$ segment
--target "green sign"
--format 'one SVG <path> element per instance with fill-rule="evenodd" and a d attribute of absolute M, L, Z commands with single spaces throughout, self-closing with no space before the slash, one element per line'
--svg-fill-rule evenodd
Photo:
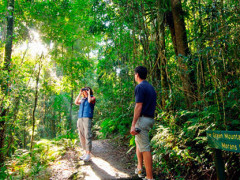
<path fill-rule="evenodd" d="M 208 142 L 211 147 L 222 150 L 236 152 L 240 153 L 240 131 L 207 131 Z"/>

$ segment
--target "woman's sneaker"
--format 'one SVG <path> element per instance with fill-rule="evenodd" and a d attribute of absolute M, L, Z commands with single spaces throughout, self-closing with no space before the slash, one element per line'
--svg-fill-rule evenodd
<path fill-rule="evenodd" d="M 83 161 L 87 162 L 90 161 L 90 154 L 86 154 L 83 160 Z"/>
<path fill-rule="evenodd" d="M 143 178 L 144 177 L 143 170 L 144 169 L 140 169 L 136 168 L 135 170 L 135 174 L 137 174 L 139 178 Z"/>
<path fill-rule="evenodd" d="M 79 158 L 81 159 L 79 160 L 83 160 L 85 158 L 86 154 L 85 154 Z"/>

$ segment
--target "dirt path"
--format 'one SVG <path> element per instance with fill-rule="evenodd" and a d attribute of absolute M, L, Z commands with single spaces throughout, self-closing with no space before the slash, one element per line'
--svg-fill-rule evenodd
<path fill-rule="evenodd" d="M 55 162 L 51 167 L 51 175 L 50 179 L 53 180 L 81 179 L 87 180 L 124 179 L 139 179 L 135 176 L 134 172 L 135 164 L 134 166 L 133 156 L 134 152 L 126 154 L 128 147 L 120 147 L 115 144 L 109 140 L 93 140 L 93 146 L 91 160 L 90 162 L 85 163 L 79 160 L 79 156 L 83 154 L 82 148 L 75 148 L 77 149 L 67 151 L 65 155 L 60 159 Z"/>

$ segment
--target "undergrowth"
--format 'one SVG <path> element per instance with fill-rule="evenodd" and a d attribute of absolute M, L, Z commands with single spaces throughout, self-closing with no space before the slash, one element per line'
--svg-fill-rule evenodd
<path fill-rule="evenodd" d="M 76 147 L 77 141 L 74 135 L 71 136 L 67 135 L 65 136 L 61 136 L 51 140 L 46 139 L 42 139 L 36 142 L 35 143 L 32 151 L 25 149 L 17 149 L 12 157 L 9 157 L 5 162 L 5 166 L 1 170 L 0 175 L 0 179 L 47 179 L 50 177 L 51 173 L 48 168 L 53 162 L 64 155 L 67 149 Z"/>

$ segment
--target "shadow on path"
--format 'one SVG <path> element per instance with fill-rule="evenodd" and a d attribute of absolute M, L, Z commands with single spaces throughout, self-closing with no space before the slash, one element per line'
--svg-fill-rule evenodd
<path fill-rule="evenodd" d="M 69 149 L 63 157 L 54 162 L 54 163 L 49 170 L 51 171 L 51 175 L 50 179 L 53 180 L 104 180 L 119 179 L 126 180 L 128 179 L 137 180 L 141 179 L 134 174 L 135 165 L 133 159 L 135 152 L 133 152 L 126 154 L 128 150 L 128 146 L 119 146 L 109 140 L 93 140 L 93 146 L 91 158 L 91 161 L 87 162 L 82 162 L 79 158 L 84 152 L 79 146 L 74 149 Z"/>
<path fill-rule="evenodd" d="M 80 161 L 80 165 L 81 164 L 78 168 L 78 173 L 72 178 L 70 179 L 97 179 L 105 180 L 110 179 L 140 179 L 134 175 L 134 169 L 133 154 L 126 154 L 128 147 L 118 146 L 109 140 L 96 140 L 94 141 L 93 142 L 93 146 L 91 160 L 90 162 L 86 162 Z M 81 151 L 81 155 L 83 153 L 82 149 Z"/>

